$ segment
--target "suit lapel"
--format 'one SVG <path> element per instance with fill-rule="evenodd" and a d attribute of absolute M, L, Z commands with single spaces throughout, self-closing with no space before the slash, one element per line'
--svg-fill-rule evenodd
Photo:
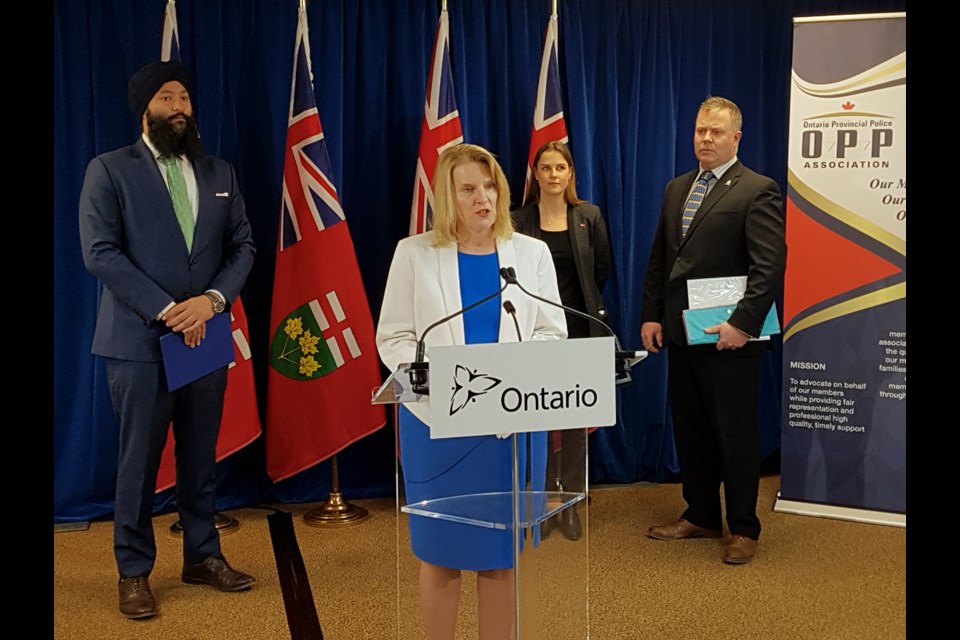
<path fill-rule="evenodd" d="M 531 203 L 524 208 L 522 229 L 519 229 L 520 232 L 535 238 L 541 239 L 541 233 L 539 217 L 539 207 L 537 203 Z"/>
<path fill-rule="evenodd" d="M 216 196 L 207 185 L 216 184 L 212 171 L 212 165 L 203 155 L 191 161 L 197 184 L 198 212 L 192 247 L 192 256 L 197 256 L 207 245 L 215 223 L 211 218 L 211 211 L 217 210 L 212 201 Z"/>
<path fill-rule="evenodd" d="M 722 200 L 738 182 L 741 172 L 742 165 L 738 160 L 728 169 L 710 191 L 707 195 L 697 212 L 681 244 L 689 238 L 707 217 L 716 204 Z"/>
<path fill-rule="evenodd" d="M 589 234 L 590 230 L 586 222 L 583 210 L 580 206 L 572 206 L 568 205 L 568 212 L 567 219 L 569 236 L 576 269 L 578 275 L 584 272 L 583 265 L 587 262 L 582 254 L 591 244 Z"/>
<path fill-rule="evenodd" d="M 500 268 L 513 268 L 518 271 L 515 245 L 511 240 L 497 239 L 497 246 L 498 260 Z M 500 309 L 499 338 L 497 342 L 517 342 L 517 336 L 513 321 L 503 307 L 501 302 Z M 507 288 L 501 296 L 502 300 L 511 299 L 517 311 L 518 321 L 522 326 L 523 322 L 521 315 L 523 306 L 517 302 L 518 294 L 525 297 L 518 287 L 512 286 Z"/>
<path fill-rule="evenodd" d="M 684 179 L 680 181 L 682 188 L 676 193 L 674 201 L 666 211 L 672 211 L 674 216 L 672 222 L 676 236 L 682 244 L 683 237 L 682 234 L 682 215 L 694 180 L 698 174 L 698 171 L 693 171 L 681 177 Z"/>
<path fill-rule="evenodd" d="M 438 262 L 437 267 L 440 280 L 440 285 L 444 308 L 443 317 L 454 313 L 462 308 L 459 275 L 458 253 L 456 242 L 446 246 L 435 249 Z M 462 316 L 458 316 L 445 324 L 452 335 L 450 344 L 465 344 L 465 336 Z"/>

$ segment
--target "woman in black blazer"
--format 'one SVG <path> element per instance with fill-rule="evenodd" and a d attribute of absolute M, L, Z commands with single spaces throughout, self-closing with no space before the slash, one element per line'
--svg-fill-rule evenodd
<path fill-rule="evenodd" d="M 598 207 L 577 197 L 573 159 L 566 145 L 559 142 L 551 142 L 542 146 L 534 156 L 533 174 L 525 205 L 512 214 L 516 231 L 544 240 L 550 248 L 557 271 L 557 279 L 562 303 L 604 321 L 608 318 L 601 294 L 611 268 L 611 255 L 606 225 Z M 547 489 L 582 493 L 585 489 L 586 467 L 586 429 L 559 431 L 560 453 L 548 456 L 547 471 Z M 595 337 L 607 335 L 599 325 L 569 313 L 566 317 L 569 338 Z M 559 525 L 564 536 L 571 540 L 578 540 L 583 533 L 575 504 L 561 513 Z M 558 523 L 555 518 L 542 523 L 541 534 L 545 538 Z M 551 441 L 558 440 L 555 433 Z"/>

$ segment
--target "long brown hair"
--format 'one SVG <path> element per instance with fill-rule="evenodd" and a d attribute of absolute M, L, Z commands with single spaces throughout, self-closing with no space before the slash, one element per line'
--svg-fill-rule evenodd
<path fill-rule="evenodd" d="M 577 205 L 586 201 L 577 196 L 575 181 L 575 173 L 572 155 L 565 143 L 557 141 L 553 141 L 545 144 L 539 148 L 534 157 L 532 166 L 533 172 L 529 191 L 524 203 L 538 203 L 540 199 L 540 189 L 538 180 L 536 178 L 536 170 L 540 159 L 543 154 L 548 151 L 554 151 L 561 154 L 569 166 L 570 172 L 570 179 L 564 193 L 564 199 L 568 205 Z"/>

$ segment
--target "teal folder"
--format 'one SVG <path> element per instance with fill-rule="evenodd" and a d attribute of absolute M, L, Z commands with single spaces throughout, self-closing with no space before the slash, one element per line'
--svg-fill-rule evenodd
<path fill-rule="evenodd" d="M 736 307 L 736 304 L 721 306 L 684 310 L 682 316 L 688 344 L 693 345 L 709 344 L 718 342 L 719 334 L 710 334 L 704 333 L 704 329 L 721 323 L 728 320 Z M 761 329 L 759 340 L 768 340 L 770 335 L 781 333 L 776 311 L 776 306 L 772 305 Z"/>
<path fill-rule="evenodd" d="M 196 348 L 190 348 L 184 343 L 183 334 L 172 332 L 160 337 L 160 347 L 169 391 L 172 391 L 233 362 L 235 356 L 234 352 L 230 313 L 218 313 L 206 322 L 206 336 Z"/>

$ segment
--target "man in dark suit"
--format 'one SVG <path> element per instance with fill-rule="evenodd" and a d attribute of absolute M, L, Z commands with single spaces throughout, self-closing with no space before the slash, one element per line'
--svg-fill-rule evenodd
<path fill-rule="evenodd" d="M 760 467 L 759 439 L 756 416 L 756 397 L 764 342 L 756 342 L 765 318 L 782 287 L 786 253 L 782 200 L 776 182 L 743 166 L 736 157 L 743 119 L 739 108 L 729 100 L 713 96 L 700 104 L 693 139 L 700 168 L 671 180 L 666 188 L 646 276 L 641 331 L 643 347 L 654 354 L 667 345 L 672 416 L 686 509 L 678 521 L 648 528 L 647 536 L 660 540 L 723 537 L 723 522 L 719 485 L 723 482 L 727 525 L 731 534 L 722 557 L 726 563 L 741 564 L 753 560 L 762 527 L 756 512 Z M 681 314 L 688 306 L 687 280 L 747 276 L 745 293 L 728 320 L 705 331 L 719 336 L 716 345 L 687 345 Z"/>
<path fill-rule="evenodd" d="M 209 585 L 226 592 L 248 589 L 256 579 L 231 568 L 222 555 L 215 522 L 215 450 L 226 384 L 226 366 L 170 392 L 167 387 L 159 345 L 160 336 L 177 331 L 189 347 L 196 347 L 206 338 L 206 322 L 226 309 L 239 294 L 252 265 L 255 249 L 235 173 L 227 162 L 202 152 L 189 96 L 189 71 L 178 62 L 153 62 L 136 73 L 127 85 L 130 108 L 141 123 L 142 135 L 136 144 L 97 156 L 88 165 L 79 205 L 81 246 L 86 267 L 103 285 L 92 352 L 104 358 L 112 403 L 120 425 L 114 533 L 114 550 L 119 572 L 119 609 L 128 618 L 154 617 L 159 611 L 147 581 L 157 554 L 151 518 L 158 467 L 171 421 L 176 441 L 176 502 L 183 529 L 183 582 Z"/>

